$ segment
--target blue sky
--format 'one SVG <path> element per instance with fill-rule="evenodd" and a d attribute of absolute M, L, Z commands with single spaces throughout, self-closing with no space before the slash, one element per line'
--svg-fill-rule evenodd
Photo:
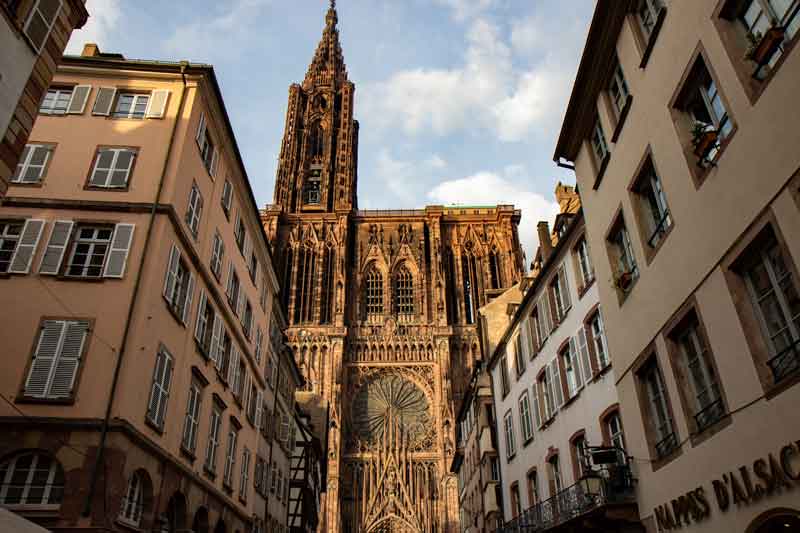
<path fill-rule="evenodd" d="M 552 164 L 552 154 L 594 6 L 594 0 L 338 0 L 340 35 L 350 78 L 356 85 L 356 117 L 360 122 L 359 171 L 359 207 L 364 208 L 412 208 L 432 204 L 479 204 L 512 203 L 523 210 L 520 236 L 529 258 L 536 247 L 535 222 L 555 216 L 553 193 L 556 182 L 574 183 L 574 176 Z M 78 53 L 85 41 L 97 42 L 103 51 L 121 53 L 130 58 L 197 61 L 214 64 L 258 204 L 270 203 L 290 83 L 302 81 L 322 32 L 328 0 L 87 0 L 91 18 L 84 29 L 74 32 L 67 53 Z"/>

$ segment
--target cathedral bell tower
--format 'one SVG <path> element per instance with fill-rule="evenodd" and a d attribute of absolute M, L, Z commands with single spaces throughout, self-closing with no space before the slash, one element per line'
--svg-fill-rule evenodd
<path fill-rule="evenodd" d="M 357 208 L 356 184 L 357 178 L 358 123 L 353 119 L 354 85 L 348 78 L 339 38 L 337 11 L 333 0 L 326 16 L 326 26 L 302 85 L 294 83 L 290 88 L 284 138 L 282 144 L 273 201 L 286 214 L 345 212 Z"/>

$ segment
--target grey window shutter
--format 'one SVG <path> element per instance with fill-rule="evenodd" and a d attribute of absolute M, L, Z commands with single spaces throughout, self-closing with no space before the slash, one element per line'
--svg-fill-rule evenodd
<path fill-rule="evenodd" d="M 552 369 L 553 380 L 554 398 L 556 407 L 561 407 L 565 401 L 561 378 L 559 359 L 557 356 L 551 363 Z"/>
<path fill-rule="evenodd" d="M 541 427 L 542 423 L 541 416 L 539 394 L 538 387 L 538 383 L 534 383 L 532 388 L 533 408 L 532 406 L 534 416 L 535 426 L 537 429 Z"/>
<path fill-rule="evenodd" d="M 41 260 L 39 267 L 39 273 L 46 275 L 58 275 L 70 236 L 74 225 L 73 221 L 63 220 L 56 220 L 53 225 L 47 246 Z"/>
<path fill-rule="evenodd" d="M 567 275 L 567 270 L 563 265 L 560 270 L 559 281 L 560 279 L 561 284 L 563 304 L 565 311 L 571 307 L 571 302 L 570 287 Z"/>
<path fill-rule="evenodd" d="M 162 118 L 165 116 L 166 106 L 171 92 L 167 90 L 156 90 L 153 91 L 149 100 L 147 109 L 145 114 L 147 118 Z"/>
<path fill-rule="evenodd" d="M 213 177 L 217 176 L 216 175 L 219 155 L 219 150 L 215 148 L 212 154 L 212 159 L 210 169 L 210 175 Z"/>
<path fill-rule="evenodd" d="M 153 374 L 151 392 L 148 407 L 147 415 L 150 420 L 157 423 L 157 413 L 160 395 L 161 393 L 159 387 L 161 377 L 163 374 L 166 358 L 162 351 L 157 352 L 156 362 Z"/>
<path fill-rule="evenodd" d="M 48 320 L 43 322 L 36 349 L 25 384 L 25 395 L 33 397 L 45 397 L 55 361 L 61 344 L 62 334 L 66 326 L 66 322 L 62 321 Z"/>
<path fill-rule="evenodd" d="M 231 353 L 230 362 L 228 370 L 228 376 L 227 378 L 230 385 L 235 389 L 235 384 L 238 377 L 238 367 L 239 357 L 238 350 L 234 345 L 231 349 Z"/>
<path fill-rule="evenodd" d="M 195 281 L 195 276 L 191 273 L 189 273 L 189 277 L 186 297 L 183 310 L 182 316 L 182 320 L 185 326 L 189 324 L 190 309 L 192 304 Z"/>
<path fill-rule="evenodd" d="M 593 374 L 591 362 L 591 356 L 588 347 L 588 342 L 585 327 L 581 326 L 578 332 L 578 346 L 583 369 L 584 380 L 588 383 Z"/>
<path fill-rule="evenodd" d="M 255 426 L 258 431 L 261 427 L 263 412 L 263 391 L 258 391 L 256 399 L 256 407 Z"/>
<path fill-rule="evenodd" d="M 163 293 L 166 300 L 170 303 L 174 303 L 172 299 L 177 275 L 177 271 L 180 257 L 180 253 L 176 245 L 172 244 L 171 246 L 169 260 L 165 277 L 165 281 Z"/>
<path fill-rule="evenodd" d="M 79 85 L 74 88 L 70 101 L 67 108 L 67 114 L 77 114 L 79 115 L 84 113 L 87 101 L 92 89 L 92 85 Z"/>
<path fill-rule="evenodd" d="M 197 313 L 196 322 L 195 326 L 194 335 L 195 339 L 202 344 L 201 331 L 201 321 L 204 320 L 204 311 L 206 304 L 206 292 L 201 287 Z M 206 329 L 210 326 L 206 323 L 205 327 Z"/>
<path fill-rule="evenodd" d="M 214 315 L 214 320 L 212 334 L 212 338 L 210 354 L 212 360 L 218 368 L 219 362 L 221 358 L 219 352 L 221 349 L 222 325 L 222 321 L 218 315 Z"/>
<path fill-rule="evenodd" d="M 53 376 L 47 395 L 50 398 L 68 398 L 72 395 L 76 377 L 89 325 L 88 321 L 73 321 L 67 322 L 61 349 L 55 362 Z"/>
<path fill-rule="evenodd" d="M 100 87 L 97 92 L 92 113 L 93 115 L 108 116 L 110 115 L 114 101 L 116 92 L 116 88 Z"/>
<path fill-rule="evenodd" d="M 135 224 L 121 224 L 116 224 L 104 273 L 104 277 L 111 278 L 122 278 L 125 272 L 127 260 L 133 237 L 135 228 Z"/>
<path fill-rule="evenodd" d="M 196 134 L 196 141 L 199 146 L 202 146 L 205 137 L 206 125 L 206 120 L 205 115 L 202 111 L 201 113 Z"/>
<path fill-rule="evenodd" d="M 30 267 L 38 245 L 45 223 L 45 221 L 40 219 L 26 219 L 20 238 L 13 256 L 10 262 L 9 273 L 22 274 L 26 274 L 30 271 Z"/>
<path fill-rule="evenodd" d="M 240 319 L 240 323 L 244 325 L 244 316 L 245 300 L 245 296 L 243 288 L 240 288 L 239 295 L 236 312 Z"/>
<path fill-rule="evenodd" d="M 584 382 L 583 373 L 581 369 L 580 356 L 577 344 L 577 338 L 573 337 L 569 339 L 569 351 L 571 364 L 575 375 L 576 391 L 582 387 Z"/>

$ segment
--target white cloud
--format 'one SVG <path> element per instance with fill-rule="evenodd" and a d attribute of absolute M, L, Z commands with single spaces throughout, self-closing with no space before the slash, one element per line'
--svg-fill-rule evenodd
<path fill-rule="evenodd" d="M 83 50 L 83 45 L 90 42 L 98 44 L 102 52 L 107 42 L 108 37 L 116 27 L 121 17 L 121 11 L 120 0 L 88 0 L 86 7 L 89 13 L 89 17 L 84 27 L 73 32 L 66 48 L 65 54 L 78 54 Z"/>
<path fill-rule="evenodd" d="M 188 57 L 195 61 L 206 62 L 216 58 L 224 57 L 229 60 L 232 52 L 239 53 L 245 42 L 253 35 L 260 10 L 272 0 L 235 0 L 228 3 L 224 11 L 215 13 L 210 17 L 193 21 L 177 27 L 173 33 L 164 43 L 165 51 L 174 57 Z"/>
<path fill-rule="evenodd" d="M 362 90 L 362 115 L 373 125 L 384 128 L 400 126 L 405 133 L 412 136 L 429 133 L 442 136 L 461 130 L 490 132 L 505 142 L 525 141 L 532 135 L 550 137 L 566 104 L 575 64 L 583 33 L 574 22 L 565 22 L 561 29 L 541 24 L 537 19 L 526 19 L 525 23 L 513 28 L 509 38 L 505 40 L 497 27 L 479 17 L 473 21 L 466 35 L 467 46 L 462 64 L 448 69 L 418 68 L 397 72 L 385 81 L 365 86 Z M 527 68 L 517 68 L 514 55 L 529 55 L 531 47 L 546 42 L 566 42 L 554 51 L 531 60 Z"/>
<path fill-rule="evenodd" d="M 440 155 L 434 154 L 421 161 L 403 161 L 395 158 L 388 149 L 384 148 L 379 151 L 376 162 L 377 174 L 395 196 L 405 204 L 412 204 L 417 202 L 419 198 L 419 189 L 424 180 L 430 178 L 431 174 L 446 168 L 447 163 Z"/>
<path fill-rule="evenodd" d="M 542 195 L 525 189 L 514 182 L 519 179 L 524 182 L 533 181 L 526 174 L 524 167 L 517 165 L 506 167 L 502 174 L 494 172 L 480 172 L 471 176 L 442 182 L 429 192 L 428 197 L 431 201 L 442 204 L 481 205 L 512 204 L 523 213 L 519 228 L 519 237 L 529 261 L 532 257 L 538 245 L 536 226 L 539 221 L 545 220 L 551 223 L 559 211 L 557 202 L 546 200 Z"/>
<path fill-rule="evenodd" d="M 453 17 L 457 20 L 462 21 L 478 14 L 491 7 L 495 2 L 495 0 L 435 0 L 436 3 L 450 8 L 453 12 Z"/>

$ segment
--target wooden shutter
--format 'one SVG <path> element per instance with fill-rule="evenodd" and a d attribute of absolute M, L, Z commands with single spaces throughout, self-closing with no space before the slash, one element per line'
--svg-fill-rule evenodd
<path fill-rule="evenodd" d="M 25 384 L 25 395 L 33 397 L 45 397 L 53 368 L 61 343 L 62 334 L 66 326 L 66 322 L 62 321 L 48 320 L 42 324 L 36 349 Z"/>
<path fill-rule="evenodd" d="M 234 271 L 234 265 L 232 260 L 229 266 L 229 274 L 227 282 L 226 290 L 226 294 L 228 298 L 229 302 L 230 302 L 232 294 L 233 287 Z"/>
<path fill-rule="evenodd" d="M 79 85 L 74 87 L 72 95 L 67 108 L 67 114 L 77 114 L 79 115 L 84 113 L 87 101 L 92 88 L 92 85 Z"/>
<path fill-rule="evenodd" d="M 260 429 L 262 421 L 263 413 L 263 391 L 258 391 L 256 398 L 256 407 L 255 426 L 257 430 Z"/>
<path fill-rule="evenodd" d="M 561 290 L 563 307 L 564 311 L 565 311 L 571 307 L 571 302 L 570 287 L 567 275 L 566 267 L 562 266 L 559 273 L 559 282 L 561 286 Z"/>
<path fill-rule="evenodd" d="M 168 264 L 166 272 L 163 293 L 165 298 L 169 303 L 173 304 L 173 297 L 174 289 L 177 277 L 177 273 L 180 257 L 180 253 L 176 245 L 172 243 L 171 247 Z"/>
<path fill-rule="evenodd" d="M 196 141 L 198 146 L 202 147 L 205 137 L 206 126 L 206 122 L 205 113 L 201 112 L 197 130 L 196 135 Z"/>
<path fill-rule="evenodd" d="M 108 116 L 110 115 L 116 94 L 116 88 L 100 87 L 97 92 L 92 113 L 93 115 Z"/>
<path fill-rule="evenodd" d="M 219 150 L 216 148 L 214 148 L 212 155 L 211 165 L 209 171 L 211 177 L 215 177 L 216 175 L 217 168 L 219 156 Z"/>
<path fill-rule="evenodd" d="M 561 407 L 565 401 L 561 378 L 560 366 L 559 361 L 559 357 L 556 357 L 550 364 L 553 381 L 554 401 L 557 408 Z"/>
<path fill-rule="evenodd" d="M 104 277 L 111 278 L 122 278 L 125 272 L 127 260 L 132 242 L 135 228 L 135 224 L 116 224 L 114 234 L 111 243 L 109 254 L 104 273 Z"/>
<path fill-rule="evenodd" d="M 168 90 L 154 90 L 151 94 L 145 114 L 146 118 L 164 118 L 167 103 L 170 93 Z"/>
<path fill-rule="evenodd" d="M 46 248 L 39 265 L 39 273 L 46 275 L 58 275 L 74 223 L 67 220 L 58 220 L 54 222 Z"/>
<path fill-rule="evenodd" d="M 88 321 L 71 321 L 66 323 L 63 341 L 58 355 L 55 361 L 53 375 L 47 395 L 50 398 L 67 398 L 71 397 L 84 346 L 86 336 L 89 326 Z"/>
<path fill-rule="evenodd" d="M 205 316 L 204 311 L 206 304 L 206 300 L 207 298 L 205 290 L 201 288 L 197 311 L 196 322 L 194 332 L 194 337 L 201 345 L 203 342 L 202 334 L 200 325 Z M 206 331 L 209 325 L 207 324 L 205 326 Z"/>
<path fill-rule="evenodd" d="M 211 358 L 214 363 L 216 368 L 219 369 L 219 365 L 221 360 L 220 352 L 222 348 L 222 327 L 223 329 L 222 319 L 215 313 L 212 333 L 212 337 L 210 353 Z"/>
<path fill-rule="evenodd" d="M 159 427 L 163 427 L 170 387 L 173 364 L 172 358 L 163 347 L 158 351 L 154 373 L 150 400 L 148 404 L 148 416 L 152 422 Z"/>
<path fill-rule="evenodd" d="M 235 384 L 238 377 L 238 368 L 239 356 L 238 349 L 234 346 L 232 346 L 228 370 L 228 374 L 227 379 L 230 386 L 235 390 L 236 388 Z"/>
<path fill-rule="evenodd" d="M 29 272 L 33 257 L 35 255 L 41 235 L 45 225 L 45 221 L 40 219 L 27 219 L 23 227 L 20 237 L 13 255 L 10 261 L 8 272 L 16 274 L 26 274 Z"/>
<path fill-rule="evenodd" d="M 535 426 L 537 429 L 541 427 L 542 423 L 541 410 L 539 396 L 539 391 L 538 382 L 535 382 L 532 388 L 532 398 L 533 403 L 532 407 L 535 424 Z"/>
<path fill-rule="evenodd" d="M 244 325 L 244 316 L 245 302 L 246 298 L 242 287 L 240 287 L 238 301 L 236 310 L 237 314 L 240 318 L 240 322 Z"/>
<path fill-rule="evenodd" d="M 188 284 L 187 288 L 186 297 L 183 308 L 182 313 L 182 321 L 185 326 L 189 324 L 190 311 L 193 299 L 193 295 L 195 282 L 195 277 L 190 271 L 189 273 Z"/>
<path fill-rule="evenodd" d="M 577 345 L 580 355 L 583 372 L 583 376 L 586 383 L 587 383 L 591 380 L 593 373 L 592 369 L 590 352 L 588 348 L 588 341 L 584 325 L 579 328 L 577 336 Z"/>
<path fill-rule="evenodd" d="M 577 340 L 574 336 L 569 339 L 569 354 L 572 367 L 575 375 L 576 391 L 582 388 L 585 380 L 581 366 L 580 355 L 578 349 Z"/>

